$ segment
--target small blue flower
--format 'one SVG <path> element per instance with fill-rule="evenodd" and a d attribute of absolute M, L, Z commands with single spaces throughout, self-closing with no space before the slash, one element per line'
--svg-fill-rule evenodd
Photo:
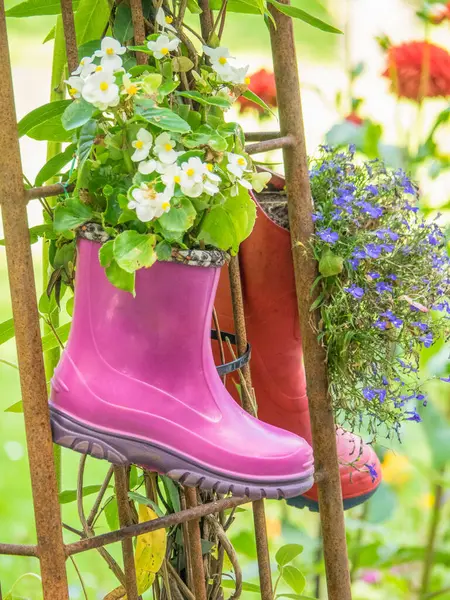
<path fill-rule="evenodd" d="M 366 463 L 365 465 L 367 468 L 372 480 L 372 484 L 373 483 L 377 480 L 378 477 L 378 473 L 376 469 L 375 464 L 370 464 Z"/>
<path fill-rule="evenodd" d="M 433 344 L 433 334 L 430 332 L 429 332 L 425 334 L 427 335 L 421 336 L 420 335 L 419 339 L 423 344 L 425 348 L 430 348 Z"/>
<path fill-rule="evenodd" d="M 317 232 L 317 234 L 320 238 L 323 241 L 330 244 L 334 244 L 338 241 L 339 237 L 338 233 L 332 231 L 330 227 L 325 229 Z"/>
<path fill-rule="evenodd" d="M 410 415 L 406 420 L 415 422 L 420 423 L 422 420 L 420 416 L 417 412 L 415 408 L 414 409 L 413 411 L 406 411 L 406 415 Z"/>
<path fill-rule="evenodd" d="M 450 376 L 441 378 L 439 379 L 444 382 L 450 383 Z"/>
<path fill-rule="evenodd" d="M 384 228 L 374 232 L 376 236 L 380 239 L 384 239 L 387 235 L 392 241 L 396 241 L 399 239 L 399 235 L 395 232 L 394 232 L 389 228 Z"/>
<path fill-rule="evenodd" d="M 381 293 L 386 292 L 392 292 L 393 290 L 393 286 L 390 284 L 383 282 L 377 282 L 375 288 L 376 286 L 376 291 L 381 294 Z"/>
<path fill-rule="evenodd" d="M 366 245 L 365 250 L 367 254 L 368 257 L 376 259 L 380 257 L 382 250 L 382 249 L 381 245 L 379 245 L 372 243 L 370 243 Z"/>
<path fill-rule="evenodd" d="M 388 329 L 389 325 L 388 322 L 378 319 L 374 324 L 373 326 L 381 330 L 385 330 Z"/>
<path fill-rule="evenodd" d="M 387 276 L 387 278 L 393 281 L 397 281 L 398 278 L 397 277 L 395 274 L 391 274 Z"/>
<path fill-rule="evenodd" d="M 356 270 L 358 267 L 360 263 L 359 259 L 353 258 L 355 259 L 349 259 L 348 261 L 351 266 L 353 270 Z"/>
<path fill-rule="evenodd" d="M 390 244 L 380 244 L 381 249 L 388 253 L 393 251 L 395 247 L 394 245 Z"/>
<path fill-rule="evenodd" d="M 319 221 L 323 219 L 323 215 L 320 213 L 314 213 L 313 212 L 312 217 L 313 222 Z"/>
<path fill-rule="evenodd" d="M 378 188 L 374 185 L 369 185 L 367 186 L 366 186 L 365 190 L 371 194 L 373 196 L 378 196 L 379 194 Z"/>
<path fill-rule="evenodd" d="M 425 332 L 428 330 L 428 326 L 426 323 L 415 321 L 417 322 L 412 322 L 411 325 L 412 325 L 419 328 L 421 331 Z"/>
<path fill-rule="evenodd" d="M 363 394 L 366 399 L 370 401 L 374 400 L 377 396 L 376 390 L 375 389 L 367 388 L 367 387 L 363 389 Z"/>
<path fill-rule="evenodd" d="M 380 278 L 381 276 L 379 273 L 375 272 L 369 272 L 368 275 L 372 280 L 375 280 Z"/>
<path fill-rule="evenodd" d="M 353 252 L 352 254 L 353 258 L 362 259 L 366 258 L 367 256 L 366 252 L 363 250 L 357 247 L 356 247 Z"/>
<path fill-rule="evenodd" d="M 383 214 L 384 210 L 382 207 L 372 205 L 371 203 L 365 201 L 363 202 L 358 203 L 361 208 L 363 213 L 369 215 L 371 218 L 376 219 L 380 218 Z"/>
<path fill-rule="evenodd" d="M 364 288 L 359 287 L 354 284 L 352 284 L 352 285 L 346 288 L 344 288 L 345 291 L 352 295 L 355 299 L 360 300 L 364 296 L 365 292 Z"/>
<path fill-rule="evenodd" d="M 382 376 L 382 381 L 383 385 L 387 386 L 388 384 L 389 386 L 389 382 L 385 376 Z"/>

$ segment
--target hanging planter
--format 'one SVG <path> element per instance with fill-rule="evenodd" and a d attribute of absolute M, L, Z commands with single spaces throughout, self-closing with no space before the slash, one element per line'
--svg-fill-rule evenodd
<path fill-rule="evenodd" d="M 181 41 L 169 31 L 150 36 L 147 45 L 133 49 L 149 55 L 149 65 L 123 67 L 126 50 L 113 38 L 105 38 L 93 57 L 85 57 L 67 83 L 74 99 L 62 116 L 63 125 L 77 138 L 77 166 L 70 171 L 65 187 L 74 185 L 74 192 L 61 199 L 54 212 L 55 256 L 72 270 L 76 260 L 75 303 L 70 338 L 53 378 L 50 404 L 54 439 L 58 444 L 119 464 L 135 463 L 168 476 L 188 486 L 254 498 L 278 498 L 295 496 L 311 487 L 313 471 L 311 447 L 303 439 L 251 417 L 230 396 L 221 381 L 213 361 L 210 337 L 210 318 L 221 267 L 253 229 L 256 211 L 248 190 L 261 189 L 270 176 L 256 172 L 244 150 L 243 133 L 237 124 L 224 122 L 224 112 L 245 88 L 246 68 L 235 66 L 226 48 L 204 48 L 206 59 L 194 70 L 194 62 L 177 51 Z M 68 269 L 59 269 L 67 278 Z"/>

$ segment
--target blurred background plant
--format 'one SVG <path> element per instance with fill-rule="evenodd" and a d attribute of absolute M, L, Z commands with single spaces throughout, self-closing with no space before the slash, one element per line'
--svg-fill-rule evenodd
<path fill-rule="evenodd" d="M 301 23 L 295 23 L 302 83 L 308 145 L 311 155 L 322 142 L 344 146 L 354 143 L 361 158 L 384 158 L 391 166 L 413 172 L 421 188 L 421 209 L 432 216 L 440 210 L 444 222 L 449 222 L 450 136 L 450 71 L 449 14 L 447 4 L 405 0 L 341 0 L 327 3 L 314 0 L 292 0 L 294 4 L 343 29 L 345 36 L 331 36 Z M 450 474 L 450 385 L 439 380 L 430 386 L 428 407 L 421 409 L 422 423 L 409 423 L 403 428 L 402 442 L 394 441 L 387 447 L 377 448 L 383 459 L 383 484 L 370 502 L 347 513 L 346 520 L 355 600 L 450 599 Z M 14 346 L 10 330 L 3 329 L 0 340 L 0 410 L 5 411 L 0 420 L 0 506 L 2 541 L 14 543 L 34 543 L 33 515 Z M 267 507 L 269 532 L 275 580 L 283 573 L 276 589 L 280 597 L 326 598 L 318 516 L 288 507 L 283 503 L 269 502 Z M 38 17 L 31 19 L 8 18 L 18 117 L 47 102 L 52 74 L 52 30 L 56 17 Z M 248 59 L 255 74 L 250 85 L 271 107 L 275 106 L 268 39 L 263 23 L 254 17 L 230 16 L 224 43 Z M 230 536 L 243 570 L 244 599 L 258 598 L 256 552 L 250 511 L 244 507 L 237 511 Z M 104 598 L 116 582 L 98 555 L 92 552 L 77 559 L 78 569 L 83 573 L 84 591 L 73 563 L 68 563 L 71 598 Z M 0 557 L 0 581 L 5 598 L 40 599 L 36 564 L 32 558 Z M 79 458 L 71 452 L 64 452 L 61 500 L 64 522 L 75 522 L 77 514 L 75 503 L 75 475 Z M 450 377 L 449 349 L 442 344 L 422 351 L 421 368 L 425 377 Z M 21 140 L 25 174 L 32 182 L 45 160 L 45 144 L 27 137 Z M 279 128 L 275 116 L 241 104 L 239 119 L 246 131 Z M 0 247 L 0 323 L 11 318 L 4 252 Z M 89 460 L 85 473 L 85 489 L 93 495 L 109 466 Z M 99 532 L 117 527 L 116 509 L 110 492 L 96 525 Z M 40 224 L 41 208 L 37 202 L 29 204 L 30 224 Z M 34 245 L 37 281 L 42 279 L 41 249 Z M 277 152 L 263 158 L 276 169 L 281 157 Z M 70 302 L 60 317 L 62 324 L 70 318 Z M 7 0 L 7 9 L 19 3 L 15 0 Z M 135 486 L 141 485 L 140 472 L 136 473 Z M 234 578 L 230 563 L 224 569 Z M 78 536 L 66 532 L 68 541 Z M 50 308 L 41 305 L 44 314 Z M 118 548 L 111 551 L 118 558 Z"/>

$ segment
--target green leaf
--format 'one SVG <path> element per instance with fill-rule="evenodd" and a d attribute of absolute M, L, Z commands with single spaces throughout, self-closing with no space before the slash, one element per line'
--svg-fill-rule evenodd
<path fill-rule="evenodd" d="M 326 249 L 322 255 L 319 264 L 319 272 L 325 277 L 330 277 L 338 274 L 342 272 L 343 268 L 344 260 L 342 257 L 335 254 L 329 249 Z"/>
<path fill-rule="evenodd" d="M 173 481 L 167 477 L 162 475 L 158 477 L 162 480 L 166 494 L 166 495 L 170 500 L 171 506 L 174 512 L 179 512 L 181 509 L 179 493 L 179 489 Z"/>
<path fill-rule="evenodd" d="M 109 281 L 116 287 L 125 291 L 135 294 L 135 273 L 130 273 L 126 271 L 119 266 L 115 260 L 104 270 Z"/>
<path fill-rule="evenodd" d="M 289 5 L 283 4 L 275 0 L 266 0 L 271 4 L 276 7 L 279 11 L 291 17 L 299 19 L 318 29 L 329 33 L 342 34 L 342 31 L 332 26 L 302 10 L 296 7 Z"/>
<path fill-rule="evenodd" d="M 99 252 L 99 259 L 101 266 L 105 268 L 111 265 L 114 259 L 114 240 L 110 240 L 105 243 L 101 245 Z"/>
<path fill-rule="evenodd" d="M 96 108 L 91 104 L 87 102 L 82 98 L 73 101 L 66 109 L 61 118 L 63 126 L 67 131 L 70 131 L 80 127 L 87 123 L 91 118 Z"/>
<path fill-rule="evenodd" d="M 368 523 L 375 523 L 373 524 L 383 523 L 391 519 L 398 504 L 397 495 L 389 485 L 382 481 L 380 485 L 378 486 L 376 495 L 378 500 L 376 502 L 373 496 L 367 503 L 367 508 L 366 519 Z"/>
<path fill-rule="evenodd" d="M 77 500 L 77 490 L 66 490 L 59 493 L 59 504 L 65 504 L 73 502 Z M 93 494 L 97 492 L 101 489 L 102 485 L 89 485 L 84 487 L 82 493 L 83 497 Z"/>
<path fill-rule="evenodd" d="M 198 4 L 196 0 L 187 0 L 187 6 L 190 12 L 194 14 L 201 14 L 202 11 Z"/>
<path fill-rule="evenodd" d="M 160 261 L 166 261 L 170 259 L 171 257 L 172 251 L 171 244 L 164 240 L 163 240 L 156 245 L 155 250 L 157 255 L 157 259 Z"/>
<path fill-rule="evenodd" d="M 77 41 L 78 45 L 101 38 L 108 22 L 111 10 L 108 0 L 80 0 L 78 8 L 75 15 L 75 22 L 77 37 Z"/>
<path fill-rule="evenodd" d="M 243 591 L 251 592 L 260 594 L 261 592 L 259 585 L 246 582 L 243 582 L 242 587 Z M 235 589 L 235 582 L 234 580 L 226 579 L 222 579 L 222 587 L 229 589 Z"/>
<path fill-rule="evenodd" d="M 224 97 L 220 96 L 205 96 L 198 92 L 194 91 L 183 91 L 181 92 L 177 92 L 176 95 L 193 100 L 199 104 L 204 105 L 209 105 L 216 106 L 221 108 L 228 109 L 231 105 L 231 101 Z"/>
<path fill-rule="evenodd" d="M 132 500 L 136 501 L 139 504 L 143 504 L 143 505 L 151 507 L 159 517 L 165 516 L 164 514 L 157 504 L 148 498 L 138 493 L 129 491 L 127 496 Z"/>
<path fill-rule="evenodd" d="M 306 584 L 306 580 L 304 576 L 299 569 L 293 566 L 289 565 L 282 568 L 282 577 L 285 582 L 291 587 L 296 594 L 301 594 L 304 589 Z"/>
<path fill-rule="evenodd" d="M 23 402 L 21 401 L 19 401 L 15 403 L 7 408 L 6 408 L 4 412 L 17 413 L 23 413 Z"/>
<path fill-rule="evenodd" d="M 0 345 L 6 342 L 14 337 L 15 335 L 14 321 L 12 318 L 0 324 Z"/>
<path fill-rule="evenodd" d="M 69 322 L 55 329 L 58 339 L 53 332 L 49 332 L 49 333 L 42 337 L 43 352 L 47 352 L 56 348 L 60 348 L 61 347 L 59 343 L 58 338 L 62 343 L 65 343 L 69 337 L 71 322 Z"/>
<path fill-rule="evenodd" d="M 7 17 L 23 18 L 35 16 L 57 15 L 61 13 L 61 5 L 60 0 L 28 0 L 14 6 L 5 12 Z M 75 11 L 78 6 L 79 0 L 73 0 L 73 7 Z"/>
<path fill-rule="evenodd" d="M 53 39 L 55 39 L 56 31 L 56 26 L 52 27 L 52 28 L 44 39 L 42 43 L 44 44 Z"/>
<path fill-rule="evenodd" d="M 67 165 L 72 160 L 76 150 L 75 144 L 70 144 L 64 151 L 52 157 L 41 169 L 37 175 L 35 181 L 35 186 L 40 186 L 42 185 L 56 175 L 60 173 L 61 169 Z"/>
<path fill-rule="evenodd" d="M 117 502 L 115 497 L 111 497 L 105 506 L 105 509 L 104 509 L 106 520 L 111 531 L 118 530 L 120 526 L 118 513 L 118 509 Z"/>
<path fill-rule="evenodd" d="M 172 132 L 185 133 L 191 130 L 190 125 L 178 115 L 169 109 L 157 107 L 152 100 L 143 98 L 145 99 L 137 99 L 135 102 L 135 112 L 148 122 L 159 128 Z"/>
<path fill-rule="evenodd" d="M 158 220 L 164 229 L 170 232 L 185 232 L 189 230 L 194 223 L 197 213 L 191 201 L 187 198 L 183 197 L 178 205 L 172 205 L 168 213 L 164 213 Z"/>
<path fill-rule="evenodd" d="M 95 140 L 96 134 L 97 124 L 95 120 L 90 120 L 86 123 L 85 123 L 81 129 L 79 138 L 78 147 L 77 154 L 78 152 L 78 169 L 80 172 L 85 162 L 89 157 Z"/>
<path fill-rule="evenodd" d="M 54 217 L 54 230 L 57 232 L 61 232 L 73 229 L 83 224 L 91 218 L 92 218 L 92 209 L 87 205 L 75 198 L 69 198 L 64 205 L 59 205 L 55 208 Z"/>
<path fill-rule="evenodd" d="M 193 69 L 194 65 L 193 61 L 189 58 L 185 56 L 176 56 L 171 60 L 172 67 L 174 72 L 180 72 L 184 73 L 188 72 Z"/>
<path fill-rule="evenodd" d="M 156 260 L 156 254 L 154 250 L 155 242 L 155 236 L 148 234 L 141 234 L 132 230 L 128 230 L 118 235 L 114 241 L 114 258 L 120 268 L 129 273 L 133 273 L 140 268 L 147 268 L 152 266 Z"/>
<path fill-rule="evenodd" d="M 277 552 L 275 558 L 278 565 L 282 567 L 288 564 L 294 560 L 298 556 L 303 552 L 303 546 L 296 544 L 288 544 L 281 547 Z"/>
<path fill-rule="evenodd" d="M 86 42 L 78 46 L 78 57 L 80 61 L 87 56 L 92 56 L 95 52 L 95 51 L 100 49 L 101 43 L 101 39 L 95 39 Z"/>
<path fill-rule="evenodd" d="M 198 236 L 198 241 L 203 241 L 206 245 L 226 251 L 232 250 L 236 253 L 238 245 L 234 223 L 229 214 L 222 206 L 215 206 L 204 216 Z"/>
<path fill-rule="evenodd" d="M 249 14 L 264 14 L 264 7 L 261 11 L 261 0 L 229 0 L 227 4 L 227 11 L 231 12 Z M 223 4 L 223 0 L 209 0 L 209 4 L 211 9 L 216 10 L 220 10 Z"/>
<path fill-rule="evenodd" d="M 240 244 L 249 236 L 253 229 L 256 219 L 256 206 L 250 197 L 248 190 L 240 186 L 239 187 L 238 196 L 229 196 L 223 205 L 222 205 L 230 217 L 235 229 L 235 235 L 237 247 L 233 248 L 237 251 Z"/>
<path fill-rule="evenodd" d="M 450 460 L 450 426 L 445 416 L 434 402 L 428 402 L 428 405 L 419 412 L 422 418 L 422 428 L 428 441 L 428 444 L 431 451 L 433 465 L 436 470 L 441 470 Z M 446 353 L 448 356 L 448 349 Z M 450 384 L 444 384 L 447 386 Z"/>
<path fill-rule="evenodd" d="M 46 123 L 50 123 L 56 119 L 60 119 L 61 116 L 72 101 L 70 100 L 63 100 L 50 103 L 37 108 L 32 111 L 22 118 L 18 124 L 18 130 L 19 138 L 30 133 L 34 128 L 43 127 Z"/>
<path fill-rule="evenodd" d="M 123 44 L 133 38 L 134 32 L 131 11 L 130 7 L 126 3 L 121 3 L 118 7 L 115 14 L 114 25 L 113 29 L 114 37 Z"/>
<path fill-rule="evenodd" d="M 241 95 L 245 98 L 253 102 L 262 108 L 266 111 L 275 116 L 275 115 L 271 108 L 257 95 L 255 93 L 248 89 Z"/>

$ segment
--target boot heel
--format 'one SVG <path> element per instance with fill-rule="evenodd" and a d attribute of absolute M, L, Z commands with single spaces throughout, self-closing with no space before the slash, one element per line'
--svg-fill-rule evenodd
<path fill-rule="evenodd" d="M 54 442 L 59 445 L 73 450 L 82 454 L 89 455 L 95 458 L 106 460 L 113 464 L 123 466 L 129 464 L 128 459 L 119 451 L 114 446 L 114 439 L 110 439 L 110 436 L 104 435 L 99 432 L 95 432 L 91 429 L 67 417 L 63 414 L 52 407 L 50 407 L 52 433 Z"/>

